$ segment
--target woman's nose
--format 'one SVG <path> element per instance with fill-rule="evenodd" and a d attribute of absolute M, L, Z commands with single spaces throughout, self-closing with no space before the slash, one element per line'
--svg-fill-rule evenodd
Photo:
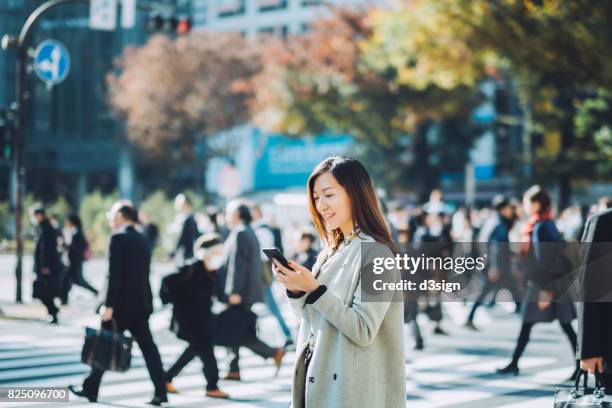
<path fill-rule="evenodd" d="M 320 198 L 317 203 L 317 210 L 320 212 L 328 207 L 326 201 L 322 198 Z"/>

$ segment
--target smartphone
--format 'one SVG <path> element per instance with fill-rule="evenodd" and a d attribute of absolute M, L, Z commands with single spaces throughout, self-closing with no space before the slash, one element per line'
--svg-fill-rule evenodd
<path fill-rule="evenodd" d="M 291 270 L 293 270 L 289 265 L 289 264 L 287 260 L 278 248 L 274 247 L 270 248 L 263 248 L 262 250 L 264 253 L 270 260 L 272 262 L 273 259 L 275 259 L 285 267 Z M 281 272 L 279 271 L 279 273 L 283 273 Z"/>

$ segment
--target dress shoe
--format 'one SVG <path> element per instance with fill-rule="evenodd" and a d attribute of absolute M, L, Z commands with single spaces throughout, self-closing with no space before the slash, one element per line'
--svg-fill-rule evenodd
<path fill-rule="evenodd" d="M 473 331 L 479 331 L 479 330 L 474 324 L 472 321 L 467 321 L 464 325 L 464 327 Z"/>
<path fill-rule="evenodd" d="M 278 349 L 277 349 L 273 357 L 276 370 L 275 376 L 278 376 L 282 363 L 283 358 L 286 353 L 286 352 L 284 348 L 280 348 Z"/>
<path fill-rule="evenodd" d="M 414 350 L 423 350 L 424 348 L 424 343 L 422 339 L 416 341 L 414 346 Z"/>
<path fill-rule="evenodd" d="M 445 335 L 445 336 L 449 335 L 448 333 L 439 326 L 436 326 L 434 330 L 434 334 L 441 335 Z"/>
<path fill-rule="evenodd" d="M 222 378 L 225 380 L 237 381 L 241 381 L 241 376 L 239 371 L 230 371 Z"/>
<path fill-rule="evenodd" d="M 503 368 L 495 370 L 497 374 L 518 376 L 519 374 L 519 369 L 517 365 L 513 363 L 510 363 L 509 365 Z"/>
<path fill-rule="evenodd" d="M 90 402 L 95 402 L 97 401 L 97 397 L 91 395 L 84 391 L 82 387 L 75 386 L 73 385 L 69 385 L 68 388 L 70 392 L 77 396 L 86 398 Z"/>
<path fill-rule="evenodd" d="M 58 320 L 57 315 L 50 315 L 48 318 L 46 323 L 49 325 L 57 325 L 59 324 Z"/>
<path fill-rule="evenodd" d="M 178 390 L 176 389 L 172 383 L 173 382 L 166 382 L 166 389 L 167 393 L 174 394 L 178 394 Z"/>
<path fill-rule="evenodd" d="M 147 403 L 150 405 L 157 406 L 161 406 L 163 402 L 168 402 L 168 399 L 166 395 L 157 395 L 150 401 Z"/>
<path fill-rule="evenodd" d="M 229 394 L 228 394 L 224 392 L 219 389 L 214 389 L 216 390 L 207 390 L 206 392 L 206 396 L 212 398 L 225 399 L 229 399 Z"/>

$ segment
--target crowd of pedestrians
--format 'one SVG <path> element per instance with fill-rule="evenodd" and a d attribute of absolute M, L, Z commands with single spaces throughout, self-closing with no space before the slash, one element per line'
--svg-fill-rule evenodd
<path fill-rule="evenodd" d="M 293 406 L 316 406 L 324 398 L 346 398 L 346 393 L 337 394 L 325 384 L 312 388 L 318 376 L 328 376 L 342 385 L 348 369 L 341 357 L 353 343 L 361 348 L 362 356 L 354 359 L 375 369 L 367 354 L 382 356 L 397 346 L 395 319 L 403 314 L 393 308 L 359 303 L 350 277 L 332 279 L 328 268 L 345 268 L 360 247 L 351 241 L 375 241 L 393 248 L 435 248 L 430 255 L 452 257 L 459 246 L 473 256 L 486 251 L 488 258 L 486 269 L 466 275 L 469 281 L 479 283 L 477 295 L 466 304 L 466 320 L 463 328 L 452 328 L 445 317 L 443 296 L 439 291 L 411 292 L 404 297 L 402 338 L 410 335 L 414 349 L 425 350 L 427 331 L 422 328 L 423 314 L 432 322 L 431 334 L 446 336 L 451 330 L 481 330 L 475 323 L 481 306 L 494 307 L 499 300 L 512 301 L 522 321 L 510 363 L 496 372 L 500 375 L 519 375 L 519 361 L 528 344 L 534 324 L 557 321 L 570 342 L 568 357 L 578 362 L 570 378 L 576 378 L 581 362 L 584 369 L 601 371 L 611 360 L 610 303 L 587 303 L 577 311 L 573 298 L 556 298 L 548 276 L 542 275 L 552 260 L 537 249 L 541 243 L 612 241 L 610 223 L 612 200 L 604 198 L 591 207 L 572 206 L 559 212 L 548 191 L 536 185 L 527 190 L 520 201 L 511 195 L 496 195 L 489 204 L 479 208 L 454 207 L 435 189 L 427 202 L 416 206 L 396 202 L 390 209 L 376 196 L 366 171 L 357 161 L 333 157 L 316 168 L 307 187 L 312 224 L 284 230 L 268 222 L 261 205 L 243 200 L 232 200 L 222 210 L 210 209 L 204 214 L 196 214 L 187 195 L 179 194 L 175 200 L 176 219 L 174 227 L 177 238 L 171 256 L 177 272 L 163 278 L 160 295 L 162 302 L 173 306 L 171 328 L 187 345 L 180 358 L 165 371 L 148 323 L 154 305 L 149 278 L 152 251 L 162 233 L 154 224 L 154 216 L 140 212 L 129 201 L 116 202 L 107 215 L 113 231 L 109 247 L 109 270 L 107 288 L 101 307 L 102 321 L 130 332 L 141 348 L 155 391 L 151 404 L 158 405 L 167 401 L 167 393 L 178 393 L 172 382 L 189 362 L 197 357 L 202 361 L 207 397 L 230 398 L 219 386 L 219 379 L 240 381 L 240 348 L 247 348 L 262 358 L 271 360 L 278 373 L 287 349 L 299 346 L 293 398 Z M 40 228 L 33 261 L 36 278 L 32 294 L 46 306 L 50 323 L 59 324 L 57 300 L 67 305 L 71 286 L 78 285 L 97 295 L 98 291 L 84 279 L 83 264 L 92 256 L 79 216 L 69 215 L 62 230 L 41 206 L 31 210 L 32 219 Z M 248 311 L 257 303 L 265 304 L 284 335 L 284 346 L 272 347 L 256 336 L 237 343 L 227 350 L 231 358 L 226 374 L 221 378 L 214 351 L 215 343 L 213 303 L 218 302 Z M 70 387 L 74 393 L 95 402 L 104 371 L 93 369 L 81 387 Z M 278 297 L 279 283 L 285 287 L 287 298 L 302 319 L 298 340 L 280 311 L 286 299 Z M 270 260 L 260 249 L 270 247 L 286 250 L 292 269 Z M 432 270 L 426 278 L 442 281 L 450 277 L 448 270 Z M 374 323 L 390 337 L 376 341 L 368 325 Z M 358 369 L 350 381 L 363 381 L 363 388 L 375 391 Z M 393 394 L 378 402 L 369 392 L 368 397 L 377 404 L 398 405 Z M 391 383 L 395 380 L 381 372 L 384 382 Z M 571 324 L 579 316 L 578 334 Z M 404 371 L 395 367 L 392 371 L 399 375 Z M 285 239 L 290 231 L 295 239 Z M 332 295 L 325 295 L 332 285 Z"/>

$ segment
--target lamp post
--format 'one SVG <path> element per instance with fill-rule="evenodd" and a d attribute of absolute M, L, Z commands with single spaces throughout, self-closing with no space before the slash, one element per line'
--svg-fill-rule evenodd
<path fill-rule="evenodd" d="M 63 4 L 74 3 L 89 3 L 89 0 L 49 0 L 41 5 L 30 14 L 17 37 L 7 34 L 3 36 L 1 45 L 4 50 L 13 49 L 17 52 L 16 73 L 17 77 L 15 90 L 16 100 L 12 107 L 15 113 L 13 140 L 14 155 L 13 164 L 13 173 L 16 177 L 15 190 L 15 207 L 14 211 L 16 251 L 17 259 L 15 272 L 16 280 L 16 302 L 22 303 L 22 279 L 23 249 L 22 224 L 25 173 L 24 160 L 24 151 L 27 137 L 26 132 L 26 101 L 28 97 L 27 84 L 28 42 L 32 29 L 42 16 L 50 10 Z"/>
<path fill-rule="evenodd" d="M 1 43 L 2 49 L 7 50 L 11 49 L 17 52 L 16 72 L 17 76 L 16 85 L 16 100 L 11 107 L 15 117 L 13 128 L 13 144 L 14 156 L 12 166 L 15 179 L 15 206 L 14 210 L 16 251 L 17 259 L 15 271 L 16 281 L 16 302 L 22 303 L 22 274 L 23 254 L 24 250 L 22 233 L 23 201 L 25 186 L 24 152 L 27 138 L 26 131 L 26 120 L 27 116 L 26 103 L 28 98 L 27 81 L 28 45 L 32 29 L 39 20 L 50 10 L 62 5 L 79 3 L 88 5 L 92 0 L 48 0 L 33 11 L 26 20 L 18 36 L 6 34 L 2 37 Z M 154 3 L 136 5 L 139 10 L 151 11 L 156 9 Z"/>

